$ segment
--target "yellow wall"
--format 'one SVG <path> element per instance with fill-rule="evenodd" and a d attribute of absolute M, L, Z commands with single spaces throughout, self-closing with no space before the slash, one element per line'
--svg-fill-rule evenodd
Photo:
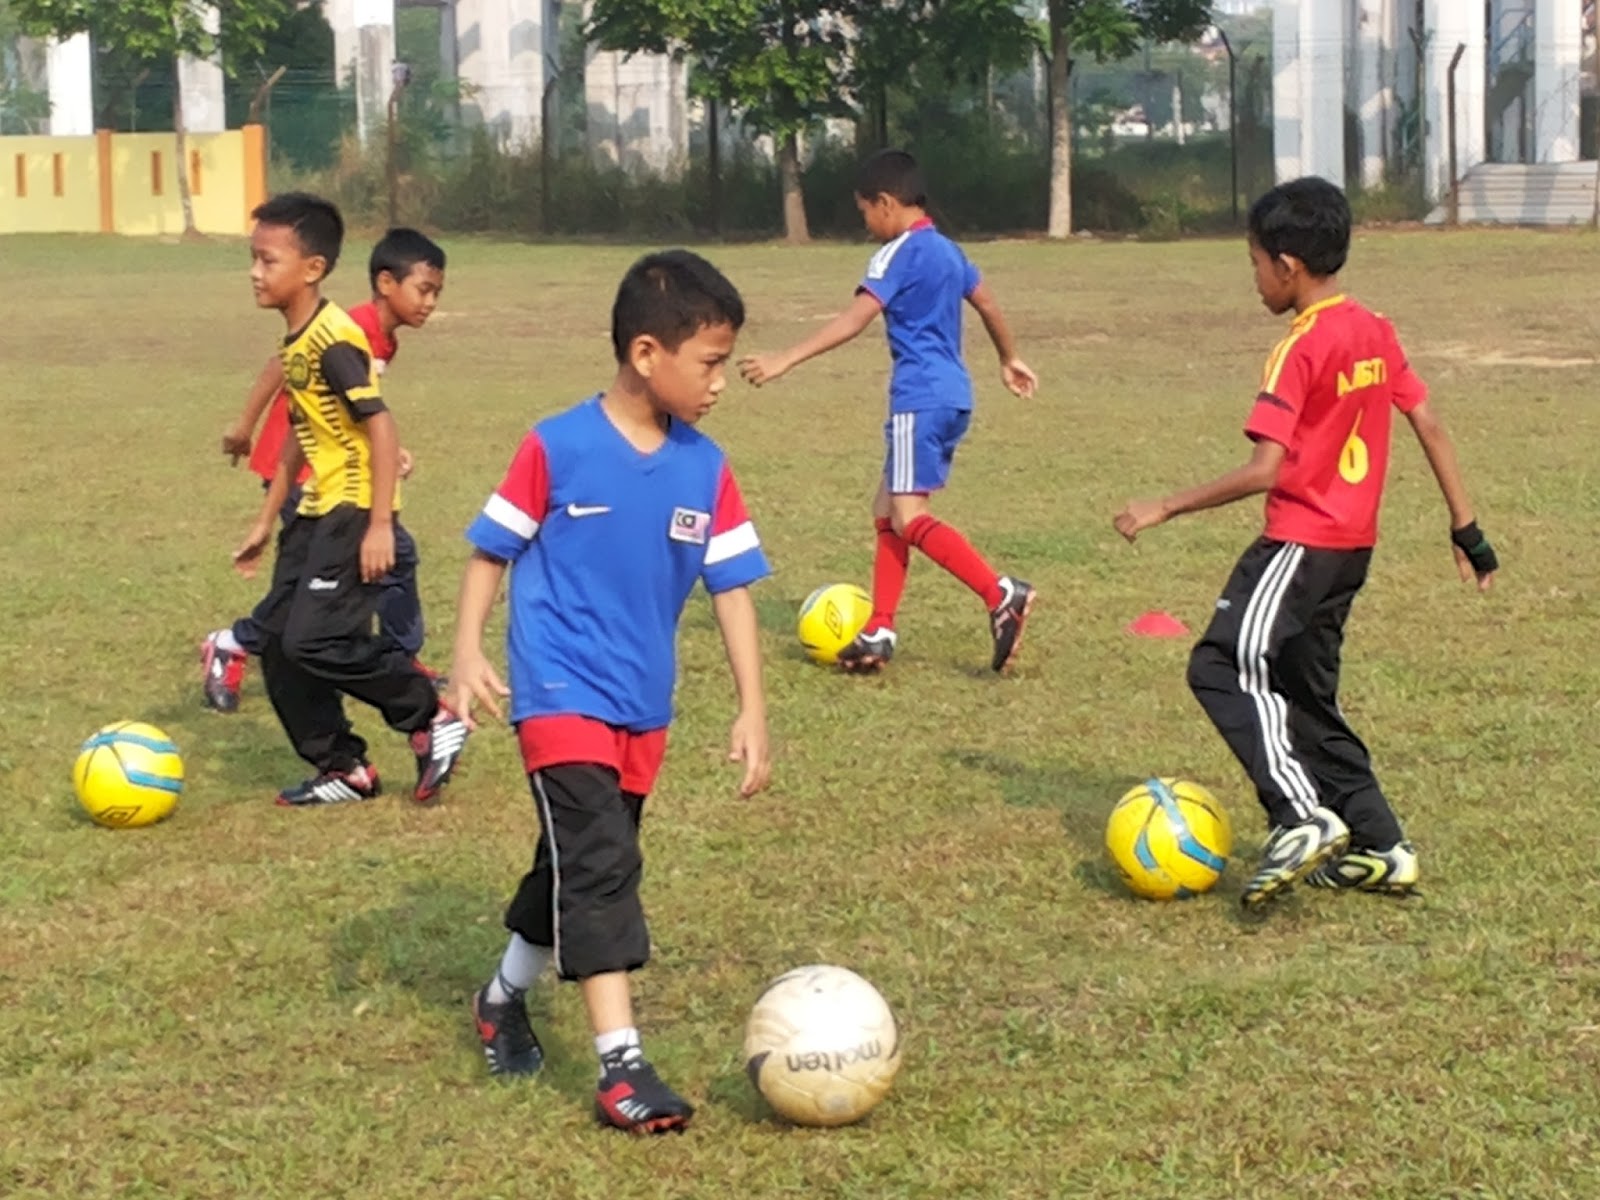
<path fill-rule="evenodd" d="M 182 233 L 183 224 L 179 198 L 175 140 L 170 133 L 114 135 L 112 145 L 114 224 L 116 232 L 133 235 Z M 243 136 L 233 130 L 227 133 L 190 135 L 187 142 L 191 166 L 190 180 L 196 224 L 201 233 L 230 234 L 246 233 L 243 192 Z M 157 161 L 159 165 L 160 191 L 155 190 Z M 191 169 L 198 160 L 199 170 Z"/>
<path fill-rule="evenodd" d="M 132 235 L 175 234 L 183 231 L 175 138 L 169 133 L 131 134 L 102 133 L 96 137 L 0 137 L 0 232 L 113 232 Z M 248 233 L 250 209 L 265 199 L 264 144 L 257 127 L 211 134 L 192 134 L 187 138 L 190 179 L 196 224 L 200 232 L 223 235 Z M 25 194 L 17 195 L 17 156 L 25 164 Z M 55 196 L 58 154 L 63 195 Z"/>
<path fill-rule="evenodd" d="M 0 232 L 98 232 L 101 227 L 100 204 L 101 183 L 96 141 L 93 137 L 59 138 L 21 136 L 0 138 Z M 61 196 L 56 196 L 57 154 L 60 158 Z M 24 195 L 18 195 L 18 163 L 22 164 Z"/>

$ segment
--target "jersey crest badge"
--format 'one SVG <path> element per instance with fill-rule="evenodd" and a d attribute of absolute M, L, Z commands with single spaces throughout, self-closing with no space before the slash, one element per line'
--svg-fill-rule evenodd
<path fill-rule="evenodd" d="M 711 517 L 709 513 L 681 507 L 674 508 L 669 534 L 670 540 L 704 546 L 708 540 Z"/>

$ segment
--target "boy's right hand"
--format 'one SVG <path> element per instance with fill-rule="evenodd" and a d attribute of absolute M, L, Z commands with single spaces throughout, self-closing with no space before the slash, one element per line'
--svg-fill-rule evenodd
<path fill-rule="evenodd" d="M 498 720 L 504 720 L 500 701 L 510 695 L 510 691 L 488 660 L 480 652 L 458 650 L 449 674 L 450 683 L 446 703 L 470 730 L 477 730 L 477 725 L 471 714 L 474 701 L 481 703 L 484 709 Z"/>
<path fill-rule="evenodd" d="M 742 377 L 746 382 L 758 387 L 777 379 L 787 372 L 789 365 L 781 355 L 770 354 L 768 355 L 747 355 L 739 360 L 738 368 Z"/>
<path fill-rule="evenodd" d="M 1001 371 L 1003 383 L 1012 394 L 1022 398 L 1032 398 L 1037 388 L 1038 380 L 1036 373 L 1024 362 L 1016 357 L 1001 363 Z"/>
<path fill-rule="evenodd" d="M 250 455 L 252 448 L 251 430 L 242 426 L 234 426 L 224 433 L 221 440 L 222 453 L 231 458 L 231 465 L 237 466 L 240 460 Z"/>
<path fill-rule="evenodd" d="M 235 568 L 242 577 L 249 579 L 254 578 L 263 553 L 271 539 L 272 525 L 258 521 L 250 530 L 241 544 L 232 554 L 232 560 Z"/>

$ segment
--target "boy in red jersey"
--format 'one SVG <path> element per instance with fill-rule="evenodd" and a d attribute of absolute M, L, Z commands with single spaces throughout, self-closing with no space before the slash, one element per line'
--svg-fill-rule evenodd
<path fill-rule="evenodd" d="M 1240 902 L 1252 908 L 1305 878 L 1314 885 L 1403 894 L 1416 886 L 1419 863 L 1373 772 L 1367 749 L 1346 722 L 1337 700 L 1343 626 L 1370 565 L 1389 454 L 1392 410 L 1405 414 L 1428 459 L 1449 510 L 1452 547 L 1462 578 L 1486 592 L 1498 567 L 1496 554 L 1477 526 L 1452 442 L 1428 403 L 1426 386 L 1412 371 L 1389 322 L 1340 293 L 1337 275 L 1348 257 L 1351 217 L 1343 191 L 1322 179 L 1306 178 L 1279 185 L 1258 200 L 1249 214 L 1249 244 L 1258 294 L 1273 314 L 1296 313 L 1290 332 L 1270 355 L 1245 432 L 1255 445 L 1248 463 L 1212 481 L 1158 500 L 1131 501 L 1115 519 L 1115 528 L 1128 540 L 1170 518 L 1267 492 L 1265 532 L 1241 557 L 1189 662 L 1188 685 L 1253 781 L 1272 826 L 1260 867 L 1245 887 Z"/>
<path fill-rule="evenodd" d="M 432 315 L 443 289 L 446 257 L 442 248 L 417 230 L 398 228 L 390 230 L 374 248 L 368 264 L 373 299 L 348 311 L 365 332 L 380 376 L 398 351 L 396 335 L 400 327 L 421 328 Z M 222 450 L 235 462 L 248 455 L 250 469 L 270 485 L 289 429 L 288 402 L 281 356 L 275 353 L 265 364 L 235 425 L 222 436 Z M 415 577 L 420 559 L 412 535 L 396 524 L 395 566 L 382 580 L 378 606 L 379 631 L 385 638 L 415 660 L 426 634 Z M 236 711 L 248 656 L 259 655 L 264 636 L 255 612 L 207 636 L 202 644 L 203 694 L 206 707 L 225 713 Z M 285 525 L 295 513 L 306 474 L 303 469 L 280 514 Z M 401 448 L 400 479 L 408 478 L 413 465 L 410 454 Z M 252 434 L 265 412 L 266 419 L 253 450 Z"/>

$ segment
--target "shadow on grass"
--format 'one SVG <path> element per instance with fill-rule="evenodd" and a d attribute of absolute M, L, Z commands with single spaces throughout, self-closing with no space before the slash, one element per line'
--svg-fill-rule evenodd
<path fill-rule="evenodd" d="M 777 1117 L 756 1090 L 741 1063 L 737 1067 L 721 1071 L 709 1081 L 706 1090 L 706 1103 L 719 1107 L 746 1125 L 758 1125 L 777 1130 L 788 1128 L 787 1124 Z"/>
<path fill-rule="evenodd" d="M 1120 878 L 1106 858 L 1102 838 L 1107 818 L 1117 801 L 1139 779 L 1057 760 L 1034 764 L 986 751 L 950 749 L 943 755 L 950 764 L 990 776 L 1004 802 L 1016 807 L 1054 809 L 1060 812 L 1062 829 L 1079 858 L 1072 872 L 1082 885 L 1119 896 L 1128 894 Z"/>
<path fill-rule="evenodd" d="M 498 889 L 472 889 L 436 879 L 419 879 L 407 885 L 403 899 L 391 907 L 371 909 L 348 918 L 330 938 L 334 989 L 345 992 L 360 992 L 375 977 L 411 991 L 425 1003 L 457 1016 L 458 1042 L 464 1052 L 482 1055 L 470 1014 L 471 998 L 493 972 L 504 950 L 506 938 L 500 919 L 506 897 Z M 592 1056 L 588 1046 L 574 1046 L 555 1036 L 551 1008 L 556 986 L 548 975 L 528 994 L 529 1015 L 549 1058 L 541 1078 L 565 1093 L 582 1092 L 592 1085 Z"/>

